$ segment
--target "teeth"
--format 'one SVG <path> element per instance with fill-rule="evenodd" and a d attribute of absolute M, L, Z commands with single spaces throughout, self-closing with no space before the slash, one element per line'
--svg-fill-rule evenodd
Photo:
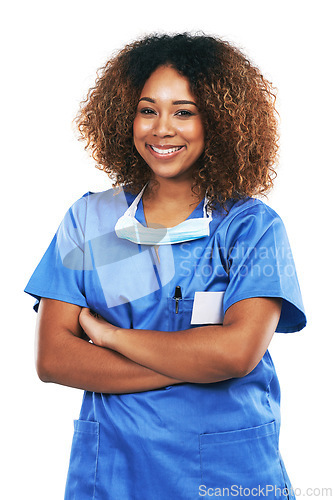
<path fill-rule="evenodd" d="M 151 145 L 150 147 L 156 152 L 160 154 L 169 154 L 177 151 L 181 149 L 182 147 L 183 146 L 177 147 L 176 147 L 168 149 L 160 149 L 156 147 Z"/>

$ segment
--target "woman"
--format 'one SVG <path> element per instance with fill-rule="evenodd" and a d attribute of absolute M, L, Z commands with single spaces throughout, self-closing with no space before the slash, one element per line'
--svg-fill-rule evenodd
<path fill-rule="evenodd" d="M 80 417 L 75 426 L 65 499 L 192 499 L 207 496 L 250 495 L 271 498 L 295 498 L 279 451 L 279 383 L 267 348 L 274 333 L 301 331 L 306 322 L 292 255 L 282 221 L 275 212 L 256 197 L 271 188 L 277 149 L 277 123 L 274 107 L 274 95 L 270 84 L 239 50 L 228 43 L 212 37 L 184 35 L 149 36 L 126 47 L 105 65 L 77 118 L 78 127 L 100 168 L 107 172 L 116 187 L 101 193 L 87 193 L 68 210 L 51 244 L 25 289 L 37 299 L 37 369 L 40 379 L 85 390 Z"/>

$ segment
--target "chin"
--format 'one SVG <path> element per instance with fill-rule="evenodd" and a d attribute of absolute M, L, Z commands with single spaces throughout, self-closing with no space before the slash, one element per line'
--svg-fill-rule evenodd
<path fill-rule="evenodd" d="M 159 178 L 171 179 L 174 178 L 176 179 L 181 178 L 187 178 L 192 179 L 192 169 L 191 167 L 187 168 L 179 169 L 166 166 L 159 168 L 153 168 L 149 166 L 150 170 L 151 170 L 154 177 Z"/>

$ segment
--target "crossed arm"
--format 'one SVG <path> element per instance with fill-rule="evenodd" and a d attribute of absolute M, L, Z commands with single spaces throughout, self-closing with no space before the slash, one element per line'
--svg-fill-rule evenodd
<path fill-rule="evenodd" d="M 244 376 L 255 368 L 267 349 L 279 320 L 281 309 L 281 299 L 257 297 L 243 300 L 232 305 L 226 312 L 223 325 L 212 325 L 174 332 L 165 332 L 149 330 L 122 329 L 111 325 L 101 318 L 95 318 L 88 310 L 72 304 L 50 299 L 41 299 L 38 316 L 36 332 L 36 361 L 37 373 L 42 380 L 96 392 L 113 393 L 125 393 L 146 391 L 184 382 L 201 383 L 210 383 Z M 86 334 L 94 343 L 87 342 Z"/>

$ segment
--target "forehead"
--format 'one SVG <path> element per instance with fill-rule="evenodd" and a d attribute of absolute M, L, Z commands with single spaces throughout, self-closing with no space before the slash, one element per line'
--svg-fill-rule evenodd
<path fill-rule="evenodd" d="M 170 99 L 173 100 L 183 98 L 191 98 L 191 100 L 195 100 L 195 99 L 191 91 L 189 82 L 187 78 L 181 75 L 173 68 L 169 66 L 161 66 L 155 70 L 147 80 L 142 90 L 140 97 L 149 97 L 158 100 L 166 100 Z"/>

